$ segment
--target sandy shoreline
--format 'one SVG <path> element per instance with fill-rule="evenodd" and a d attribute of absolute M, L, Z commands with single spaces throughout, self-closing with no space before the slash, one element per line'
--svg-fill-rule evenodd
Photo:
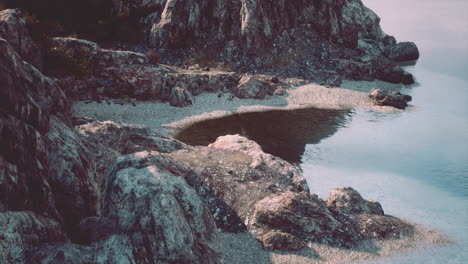
<path fill-rule="evenodd" d="M 349 89 L 335 88 L 327 88 L 313 83 L 288 90 L 287 96 L 271 96 L 261 100 L 251 99 L 230 99 L 226 93 L 220 97 L 213 93 L 205 93 L 195 97 L 194 105 L 182 108 L 171 107 L 167 102 L 137 102 L 136 107 L 129 104 L 124 105 L 90 102 L 78 102 L 72 107 L 76 115 L 89 117 L 102 121 L 109 120 L 122 123 L 144 125 L 167 137 L 173 135 L 178 131 L 196 122 L 220 117 L 236 113 L 264 111 L 274 109 L 290 110 L 310 107 L 330 109 L 350 109 L 358 107 L 380 112 L 405 111 L 389 107 L 375 106 L 365 92 L 375 87 L 398 88 L 398 86 L 382 82 L 347 82 L 342 85 Z M 382 257 L 436 244 L 448 244 L 448 239 L 439 232 L 417 225 L 415 237 L 394 240 L 378 241 L 367 241 L 354 250 L 348 250 L 310 243 L 307 248 L 297 252 L 272 252 L 264 250 L 254 237 L 247 233 L 234 234 L 230 233 L 221 233 L 221 239 L 223 244 L 225 263 L 347 263 L 371 260 Z"/>

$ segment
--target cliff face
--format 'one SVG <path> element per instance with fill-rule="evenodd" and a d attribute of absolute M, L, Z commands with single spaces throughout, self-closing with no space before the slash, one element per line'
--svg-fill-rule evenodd
<path fill-rule="evenodd" d="M 138 3 L 118 5 L 119 13 L 132 13 L 121 9 L 137 10 L 144 8 L 152 7 L 157 11 L 150 16 L 148 23 L 152 24 L 149 39 L 150 44 L 154 46 L 178 46 L 186 44 L 185 42 L 199 39 L 207 35 L 213 36 L 222 41 L 234 39 L 242 42 L 242 46 L 249 50 L 259 50 L 270 45 L 271 41 L 284 30 L 305 25 L 314 29 L 333 41 L 347 47 L 356 48 L 358 39 L 369 39 L 382 41 L 385 35 L 380 28 L 379 23 L 380 19 L 376 14 L 362 4 L 361 0 L 296 0 L 292 1 L 284 0 L 247 0 L 233 1 L 205 0 L 201 1 L 189 0 L 168 0 L 166 1 L 136 1 Z"/>
<path fill-rule="evenodd" d="M 53 17 L 63 22 L 74 30 L 91 30 L 95 27 L 104 29 L 106 23 L 123 23 L 135 29 L 135 22 L 139 21 L 145 24 L 150 32 L 146 37 L 151 45 L 159 47 L 177 47 L 189 45 L 193 41 L 210 39 L 215 38 L 221 41 L 234 40 L 241 41 L 243 46 L 250 51 L 258 50 L 266 47 L 284 30 L 305 25 L 315 30 L 336 43 L 352 48 L 356 48 L 358 39 L 370 39 L 380 41 L 386 36 L 379 27 L 379 17 L 372 11 L 363 5 L 361 0 L 253 0 L 107 0 L 67 1 L 66 5 L 63 1 L 51 0 L 34 1 L 25 0 L 23 1 L 7 1 L 10 7 L 26 7 L 44 17 Z"/>

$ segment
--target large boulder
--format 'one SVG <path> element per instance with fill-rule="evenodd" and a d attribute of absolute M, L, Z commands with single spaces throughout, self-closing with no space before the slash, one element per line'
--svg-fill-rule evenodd
<path fill-rule="evenodd" d="M 391 106 L 400 109 L 405 109 L 408 105 L 407 103 L 412 100 L 412 97 L 408 95 L 400 94 L 402 93 L 387 90 L 374 88 L 370 91 L 368 95 L 374 102 L 374 104 L 384 106 Z"/>
<path fill-rule="evenodd" d="M 270 195 L 255 204 L 254 210 L 248 221 L 249 230 L 259 237 L 272 230 L 276 230 L 288 233 L 301 238 L 321 242 L 329 242 L 324 239 L 329 239 L 333 234 L 336 229 L 342 226 L 340 222 L 336 220 L 323 201 L 316 196 L 305 193 L 283 192 Z"/>
<path fill-rule="evenodd" d="M 413 235 L 415 231 L 415 227 L 412 224 L 392 216 L 384 215 L 382 207 L 378 202 L 370 200 L 366 200 L 354 189 L 350 187 L 336 187 L 330 194 L 326 202 L 330 211 L 346 216 L 351 222 L 353 226 L 357 228 L 359 235 L 361 235 L 368 239 L 397 239 Z"/>
<path fill-rule="evenodd" d="M 395 61 L 406 61 L 417 60 L 419 57 L 419 51 L 415 43 L 411 42 L 401 42 L 399 43 L 391 46 L 387 46 L 384 53 L 386 57 L 387 57 Z"/>
<path fill-rule="evenodd" d="M 332 190 L 326 202 L 328 208 L 333 209 L 345 214 L 361 214 L 365 213 L 370 214 L 383 215 L 384 213 L 382 207 L 379 202 L 368 200 L 364 200 L 360 194 L 354 189 L 350 187 L 339 187 Z"/>
<path fill-rule="evenodd" d="M 186 89 L 179 87 L 174 87 L 171 92 L 171 94 L 169 98 L 169 102 L 171 106 L 178 107 L 183 107 L 187 106 L 192 105 L 194 101 L 191 94 Z"/>
<path fill-rule="evenodd" d="M 8 41 L 13 48 L 21 57 L 24 60 L 31 64 L 38 69 L 42 71 L 43 61 L 42 54 L 41 50 L 38 45 L 34 42 L 31 36 L 27 27 L 26 21 L 22 17 L 22 15 L 20 11 L 16 9 L 7 9 L 0 12 L 0 38 L 3 38 Z"/>
<path fill-rule="evenodd" d="M 174 169 L 171 162 L 156 152 L 139 152 L 134 154 L 119 157 L 108 171 L 100 218 L 97 231 L 101 234 L 97 239 L 106 237 L 97 248 L 97 257 L 100 263 L 108 262 L 125 261 L 137 263 L 146 261 L 153 262 L 176 263 L 217 263 L 221 262 L 217 229 L 212 216 L 194 190 L 186 182 L 184 178 L 173 174 L 169 169 Z M 129 248 L 134 249 L 128 252 Z"/>
<path fill-rule="evenodd" d="M 249 98 L 260 99 L 264 99 L 267 94 L 269 88 L 269 84 L 266 82 L 249 75 L 244 75 L 240 80 L 238 85 L 236 86 L 238 87 L 233 90 L 234 95 L 239 98 L 244 99 Z"/>
<path fill-rule="evenodd" d="M 200 179 L 206 184 L 206 188 L 196 188 L 202 198 L 212 211 L 219 227 L 227 231 L 233 231 L 233 227 L 246 227 L 267 249 L 296 250 L 302 248 L 305 240 L 332 245 L 350 247 L 363 238 L 359 233 L 356 227 L 345 217 L 328 209 L 324 201 L 315 196 L 309 194 L 307 184 L 297 168 L 283 160 L 263 152 L 260 146 L 256 143 L 238 135 L 220 137 L 208 147 L 194 147 L 173 152 L 167 155 L 177 160 L 181 161 L 194 170 Z M 288 241 L 293 243 L 289 246 L 284 246 Z"/>

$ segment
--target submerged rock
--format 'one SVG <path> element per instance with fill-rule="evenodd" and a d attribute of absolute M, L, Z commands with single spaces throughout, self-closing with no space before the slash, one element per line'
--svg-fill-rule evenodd
<path fill-rule="evenodd" d="M 411 96 L 402 94 L 398 92 L 393 92 L 386 90 L 374 88 L 368 94 L 370 98 L 374 100 L 374 104 L 378 105 L 387 106 L 391 106 L 400 109 L 404 109 L 408 106 L 407 102 L 411 101 L 412 97 Z"/>

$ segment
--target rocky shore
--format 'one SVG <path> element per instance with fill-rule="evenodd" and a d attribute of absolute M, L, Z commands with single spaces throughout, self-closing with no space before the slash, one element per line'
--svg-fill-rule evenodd
<path fill-rule="evenodd" d="M 373 90 L 370 94 L 337 88 L 345 80 L 381 80 L 399 85 L 414 84 L 414 77 L 398 65 L 397 61 L 418 59 L 419 52 L 413 43 L 399 43 L 380 29 L 378 16 L 359 1 L 190 1 L 75 1 L 68 7 L 46 0 L 47 8 L 31 1 L 0 1 L 0 39 L 0 238 L 0 263 L 244 263 L 258 253 L 257 263 L 332 263 L 373 258 L 407 248 L 447 242 L 442 234 L 386 214 L 378 202 L 365 199 L 352 187 L 337 187 L 325 201 L 311 193 L 299 168 L 280 158 L 265 152 L 258 143 L 239 135 L 224 135 L 207 146 L 190 146 L 171 137 L 176 131 L 199 121 L 240 112 L 251 112 L 269 109 L 299 109 L 313 106 L 334 109 L 362 107 L 383 111 L 406 107 L 410 97 L 388 90 Z M 84 11 L 83 16 L 72 15 L 78 10 Z"/>

